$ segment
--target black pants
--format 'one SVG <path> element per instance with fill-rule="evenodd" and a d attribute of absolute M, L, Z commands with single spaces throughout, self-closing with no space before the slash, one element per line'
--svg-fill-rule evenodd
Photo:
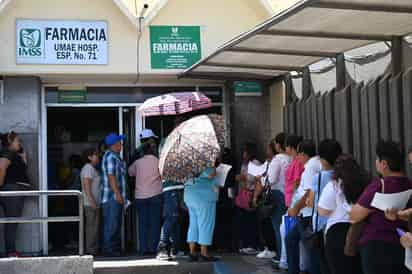
<path fill-rule="evenodd" d="M 235 207 L 235 218 L 234 226 L 235 224 L 234 230 L 236 233 L 236 238 L 240 243 L 239 248 L 246 248 L 250 247 L 255 248 L 257 247 L 258 239 L 258 220 L 256 211 L 249 211 Z"/>
<path fill-rule="evenodd" d="M 273 229 L 272 222 L 270 218 L 262 219 L 260 217 L 258 222 L 259 228 L 259 235 L 260 243 L 264 246 L 262 247 L 267 247 L 272 251 L 276 251 L 277 249 L 276 248 L 275 233 Z"/>
<path fill-rule="evenodd" d="M 327 233 L 326 238 L 325 252 L 327 261 L 331 274 L 361 274 L 362 270 L 360 260 L 360 256 L 352 257 L 346 256 L 344 253 L 344 248 L 346 237 L 347 232 L 350 226 L 350 223 L 339 223 L 330 227 Z"/>
<path fill-rule="evenodd" d="M 366 274 L 408 274 L 410 273 L 404 265 L 405 256 L 404 252 L 404 248 L 399 244 L 394 244 L 388 243 L 381 241 L 370 241 L 361 247 L 361 255 L 363 272 Z"/>
<path fill-rule="evenodd" d="M 20 217 L 22 213 L 24 202 L 24 197 L 0 197 L 0 205 L 3 209 L 6 217 Z M 5 224 L 5 236 L 6 254 L 11 253 L 16 251 L 16 239 L 17 225 L 19 225 L 15 223 Z M 21 190 L 19 186 L 9 184 L 11 185 L 5 185 L 0 188 L 0 191 L 16 191 Z"/>

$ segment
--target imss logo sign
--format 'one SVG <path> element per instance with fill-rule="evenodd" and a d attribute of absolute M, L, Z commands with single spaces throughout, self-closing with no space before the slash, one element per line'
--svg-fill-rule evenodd
<path fill-rule="evenodd" d="M 106 21 L 87 21 L 65 20 L 32 20 L 18 19 L 16 22 L 16 64 L 59 64 L 98 65 L 106 65 L 108 62 L 108 38 L 109 40 L 107 25 Z"/>
<path fill-rule="evenodd" d="M 23 57 L 40 57 L 42 54 L 42 49 L 41 45 L 42 45 L 41 41 L 42 37 L 41 31 L 40 29 L 30 28 L 25 28 L 20 30 L 19 35 L 19 42 L 18 55 Z"/>

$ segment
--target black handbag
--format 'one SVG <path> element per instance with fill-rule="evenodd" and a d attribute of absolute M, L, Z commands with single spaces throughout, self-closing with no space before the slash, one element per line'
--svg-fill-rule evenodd
<path fill-rule="evenodd" d="M 277 201 L 274 200 L 272 195 L 271 192 L 270 185 L 268 182 L 267 172 L 268 172 L 269 165 L 268 163 L 265 173 L 266 176 L 265 181 L 265 189 L 263 193 L 261 194 L 260 198 L 257 203 L 257 209 L 258 215 L 261 220 L 267 219 L 272 217 L 275 211 Z"/>
<path fill-rule="evenodd" d="M 267 188 L 262 194 L 261 198 L 258 203 L 258 207 L 257 208 L 260 219 L 266 219 L 271 218 L 274 213 L 276 207 L 275 205 L 276 201 L 274 201 L 270 188 Z"/>
<path fill-rule="evenodd" d="M 319 214 L 316 214 L 315 226 L 315 230 L 313 230 L 313 226 L 311 221 L 304 228 L 303 235 L 303 239 L 305 243 L 305 245 L 313 249 L 319 249 L 323 248 L 324 240 L 323 235 L 323 231 L 318 231 L 318 218 Z M 315 212 L 316 205 L 319 201 L 320 195 L 321 194 L 319 193 L 317 201 L 313 203 L 312 213 L 312 217 Z M 319 191 L 320 192 L 321 176 L 321 172 L 319 173 L 318 186 L 318 193 Z"/>

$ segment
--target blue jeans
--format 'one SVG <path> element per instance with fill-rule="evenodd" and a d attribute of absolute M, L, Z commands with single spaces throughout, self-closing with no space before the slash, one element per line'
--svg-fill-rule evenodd
<path fill-rule="evenodd" d="M 163 225 L 160 238 L 160 244 L 158 245 L 163 245 L 167 247 L 173 246 L 176 251 L 179 247 L 180 241 L 180 228 L 178 220 L 179 216 L 179 193 L 182 190 L 172 190 L 163 193 L 163 215 L 164 219 L 163 221 Z"/>
<path fill-rule="evenodd" d="M 288 272 L 290 274 L 300 274 L 300 260 L 304 258 L 300 258 L 300 248 L 299 244 L 303 239 L 304 226 L 310 224 L 311 217 L 307 217 L 302 220 L 299 220 L 295 226 L 290 230 L 286 236 L 285 241 L 287 254 Z M 305 252 L 309 255 L 309 250 L 305 245 L 304 248 Z M 311 267 L 310 265 L 311 263 L 309 258 L 309 262 L 306 262 L 305 265 L 309 264 L 309 270 Z M 314 272 L 308 271 L 312 274 Z"/>
<path fill-rule="evenodd" d="M 121 234 L 122 212 L 122 205 L 118 204 L 114 199 L 102 204 L 103 216 L 103 252 L 106 254 L 120 253 L 121 245 Z"/>
<path fill-rule="evenodd" d="M 138 216 L 137 217 L 139 226 L 138 229 L 138 234 L 140 246 L 139 247 L 139 251 L 141 254 L 148 253 L 155 253 L 159 242 L 161 226 L 162 196 L 161 194 L 147 199 L 136 199 L 135 202 L 136 207 Z"/>
<path fill-rule="evenodd" d="M 273 196 L 273 201 L 275 201 L 275 207 L 274 212 L 271 219 L 272 219 L 272 224 L 275 236 L 276 248 L 276 258 L 280 260 L 281 250 L 281 245 L 282 243 L 280 231 L 280 226 L 282 222 L 282 218 L 286 211 L 285 200 L 284 194 L 279 190 L 272 190 L 271 192 L 272 198 Z"/>

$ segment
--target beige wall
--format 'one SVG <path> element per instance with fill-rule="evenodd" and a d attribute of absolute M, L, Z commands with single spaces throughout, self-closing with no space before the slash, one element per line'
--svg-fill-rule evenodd
<path fill-rule="evenodd" d="M 283 107 L 285 99 L 284 97 L 285 91 L 283 81 L 276 81 L 270 88 L 270 102 L 271 100 L 270 106 L 271 104 L 270 110 L 271 132 L 271 136 L 275 136 L 279 133 L 283 131 Z"/>
<path fill-rule="evenodd" d="M 136 42 L 137 32 L 136 27 L 112 0 L 70 0 L 12 0 L 0 15 L 0 74 L 7 75 L 20 75 L 25 74 L 38 75 L 51 81 L 58 80 L 60 76 L 66 79 L 77 78 L 80 74 L 85 80 L 99 78 L 126 81 L 135 80 L 136 68 Z M 36 19 L 108 20 L 109 36 L 109 65 L 16 65 L 15 48 L 15 22 L 17 18 Z M 260 1 L 240 0 L 209 0 L 205 1 L 181 0 L 173 0 L 168 2 L 149 23 L 155 25 L 201 25 L 202 55 L 205 56 L 213 51 L 223 43 L 260 23 L 269 17 L 269 13 Z M 150 70 L 150 49 L 148 29 L 147 24 L 143 29 L 141 44 L 140 67 L 142 78 L 169 74 L 175 74 L 179 72 L 175 70 Z"/>

